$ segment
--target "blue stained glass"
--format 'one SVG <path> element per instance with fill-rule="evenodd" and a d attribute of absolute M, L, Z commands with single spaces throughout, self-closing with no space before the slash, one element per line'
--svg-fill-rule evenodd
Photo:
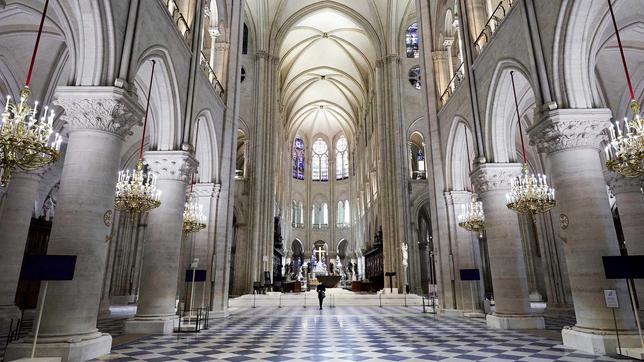
<path fill-rule="evenodd" d="M 417 23 L 413 23 L 407 30 L 406 35 L 406 48 L 407 58 L 419 58 L 419 45 L 418 28 Z"/>
<path fill-rule="evenodd" d="M 292 158 L 292 177 L 300 180 L 304 180 L 305 161 L 304 150 L 304 142 L 301 138 L 297 137 L 295 140 Z"/>

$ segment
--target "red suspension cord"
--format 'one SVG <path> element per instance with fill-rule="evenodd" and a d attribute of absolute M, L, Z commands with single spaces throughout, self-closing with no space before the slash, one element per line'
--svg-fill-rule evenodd
<path fill-rule="evenodd" d="M 25 86 L 29 89 L 30 84 L 37 53 L 40 41 L 48 7 L 49 0 L 46 0 L 44 6 L 42 15 L 36 40 L 27 76 Z"/>
<path fill-rule="evenodd" d="M 149 85 L 147 103 L 145 112 L 143 129 L 140 147 L 140 156 L 139 158 L 142 162 L 143 158 L 143 151 L 144 141 L 147 125 L 147 121 L 150 103 L 152 85 L 156 62 L 155 60 L 152 60 L 152 67 Z"/>
<path fill-rule="evenodd" d="M 619 31 L 617 25 L 612 5 L 611 0 L 607 0 L 611 16 L 612 21 L 614 28 L 617 40 L 623 66 L 625 75 L 628 85 L 630 93 L 631 100 L 635 100 L 634 90 L 633 89 L 627 65 L 623 48 Z"/>
<path fill-rule="evenodd" d="M 514 98 L 515 108 L 517 115 L 519 130 L 522 149 L 522 153 L 524 164 L 527 164 L 527 160 L 524 142 L 521 120 L 518 106 L 518 102 L 516 93 L 514 77 L 514 75 L 513 77 L 514 71 L 510 71 L 512 86 L 513 94 Z"/>

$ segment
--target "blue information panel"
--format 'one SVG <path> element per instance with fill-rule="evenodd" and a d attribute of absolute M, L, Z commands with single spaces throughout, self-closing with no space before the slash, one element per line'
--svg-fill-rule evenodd
<path fill-rule="evenodd" d="M 34 281 L 49 280 L 73 280 L 77 256 L 63 255 L 30 255 L 24 257 L 20 278 L 22 280 Z"/>
<path fill-rule="evenodd" d="M 478 269 L 460 269 L 460 277 L 462 281 L 473 281 L 480 280 L 480 274 Z"/>
<path fill-rule="evenodd" d="M 206 280 L 206 270 L 201 270 L 197 269 L 196 271 L 195 269 L 195 277 L 194 281 L 197 282 L 205 282 Z M 186 272 L 186 276 L 185 281 L 188 282 L 192 282 L 193 280 L 193 270 L 191 269 L 187 269 Z"/>
<path fill-rule="evenodd" d="M 606 279 L 644 279 L 644 255 L 634 255 L 630 256 L 602 256 Z"/>

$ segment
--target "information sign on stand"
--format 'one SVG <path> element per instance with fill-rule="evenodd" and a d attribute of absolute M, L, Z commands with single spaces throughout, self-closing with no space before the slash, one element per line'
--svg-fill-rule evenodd
<path fill-rule="evenodd" d="M 41 292 L 37 309 L 38 311 L 34 332 L 34 337 L 31 354 L 31 359 L 35 357 L 35 352 L 42 314 L 48 286 L 48 281 L 53 280 L 60 281 L 73 280 L 77 256 L 61 255 L 30 255 L 24 257 L 22 269 L 20 275 L 20 280 L 37 281 L 43 281 Z"/>
<path fill-rule="evenodd" d="M 607 308 L 613 308 L 611 309 L 619 308 L 619 304 L 617 296 L 617 291 L 615 290 L 604 290 L 604 294 L 605 302 Z"/>

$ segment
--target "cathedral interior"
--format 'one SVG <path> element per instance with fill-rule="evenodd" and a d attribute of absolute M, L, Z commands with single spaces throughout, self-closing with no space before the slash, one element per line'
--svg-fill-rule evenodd
<path fill-rule="evenodd" d="M 639 106 L 644 100 L 644 8 L 639 0 L 0 0 L 0 311 L 0 361 L 285 361 L 289 360 L 604 361 L 644 359 L 644 188 L 644 124 Z"/>

